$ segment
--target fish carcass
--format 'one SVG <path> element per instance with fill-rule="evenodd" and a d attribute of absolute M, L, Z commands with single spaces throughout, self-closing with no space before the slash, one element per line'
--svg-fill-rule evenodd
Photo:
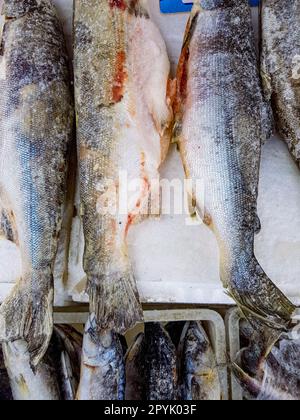
<path fill-rule="evenodd" d="M 212 347 L 208 337 L 200 322 L 189 322 L 183 330 L 181 341 L 179 345 L 180 349 L 179 356 L 181 360 L 180 375 L 180 380 L 181 396 L 183 400 L 221 400 L 221 388 L 216 358 Z"/>
<path fill-rule="evenodd" d="M 72 137 L 73 121 L 73 110 L 69 71 L 62 29 L 55 10 L 49 0 L 5 0 L 3 7 L 5 22 L 2 34 L 0 53 L 0 88 L 1 92 L 0 109 L 0 234 L 19 245 L 22 261 L 22 275 L 12 292 L 0 307 L 0 341 L 11 342 L 18 340 L 26 340 L 32 366 L 36 366 L 44 355 L 52 335 L 53 277 L 52 271 L 57 248 L 57 240 L 61 222 L 65 185 L 67 147 Z"/>
<path fill-rule="evenodd" d="M 158 169 L 168 150 L 172 114 L 168 93 L 170 67 L 165 44 L 157 28 L 150 20 L 146 0 L 75 0 L 75 95 L 78 137 L 78 152 L 80 177 L 81 210 L 85 241 L 84 268 L 87 275 L 91 314 L 95 314 L 98 330 L 113 330 L 121 334 L 143 319 L 136 285 L 128 255 L 126 238 L 130 225 L 147 215 L 152 181 L 158 179 Z"/>
<path fill-rule="evenodd" d="M 126 355 L 126 400 L 146 400 L 150 401 L 167 400 L 173 400 L 177 399 L 177 379 L 176 350 L 168 334 L 160 324 L 156 323 L 150 323 L 145 325 L 145 333 L 138 336 L 131 348 Z"/>
<path fill-rule="evenodd" d="M 123 400 L 125 393 L 125 366 L 123 349 L 117 333 L 113 331 L 100 331 L 98 330 L 95 318 L 90 316 L 85 328 L 83 344 L 80 382 L 77 394 L 77 400 L 97 401 L 102 400 Z"/>
<path fill-rule="evenodd" d="M 296 163 L 300 168 L 300 28 L 299 24 L 300 14 L 300 2 L 297 0 L 262 0 L 261 9 L 261 69 L 262 77 L 266 99 L 271 101 L 276 124 L 276 128 L 287 144 L 290 152 Z"/>
<path fill-rule="evenodd" d="M 204 181 L 205 193 L 203 204 L 202 196 L 195 191 L 193 199 L 197 212 L 216 235 L 220 251 L 220 275 L 227 293 L 234 299 L 246 315 L 254 322 L 265 323 L 277 330 L 285 329 L 295 308 L 266 275 L 254 255 L 254 237 L 259 228 L 259 220 L 257 214 L 257 202 L 261 148 L 262 142 L 269 133 L 270 122 L 268 108 L 263 98 L 259 75 L 250 10 L 247 0 L 202 0 L 194 5 L 186 33 L 177 75 L 177 98 L 175 102 L 176 121 L 173 134 L 177 138 L 187 178 Z"/>
<path fill-rule="evenodd" d="M 299 360 L 300 348 L 300 341 L 296 339 L 286 338 L 282 338 L 271 350 L 267 359 L 261 364 L 262 376 L 260 371 L 256 375 L 245 371 L 235 363 L 233 365 L 233 370 L 239 382 L 250 399 L 267 400 L 300 400 L 300 364 Z"/>

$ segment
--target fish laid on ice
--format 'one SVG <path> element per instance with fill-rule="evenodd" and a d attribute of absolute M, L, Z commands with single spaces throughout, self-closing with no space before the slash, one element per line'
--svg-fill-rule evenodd
<path fill-rule="evenodd" d="M 2 350 L 2 346 L 0 346 L 0 401 L 5 401 L 14 399 L 13 398 L 10 383 L 6 368 L 4 363 L 4 359 Z"/>
<path fill-rule="evenodd" d="M 159 177 L 158 170 L 168 148 L 172 115 L 168 94 L 168 80 L 170 67 L 165 44 L 157 28 L 150 20 L 146 0 L 75 0 L 75 92 L 78 136 L 78 151 L 80 174 L 81 209 L 85 241 L 84 268 L 87 275 L 91 314 L 95 314 L 99 330 L 113 330 L 122 334 L 143 318 L 136 285 L 128 255 L 126 236 L 130 225 L 139 219 L 147 212 L 152 180 Z M 124 190 L 121 186 L 121 180 L 125 181 L 125 192 L 124 209 L 118 208 L 118 202 Z M 127 182 L 135 181 L 135 187 L 127 192 Z M 126 178 L 118 179 L 121 172 Z"/>
<path fill-rule="evenodd" d="M 179 356 L 181 360 L 180 376 L 181 396 L 183 400 L 221 400 L 221 389 L 216 358 L 208 337 L 200 322 L 189 322 L 184 329 L 180 344 Z"/>
<path fill-rule="evenodd" d="M 176 355 L 176 350 L 168 334 L 159 323 L 150 323 L 145 325 L 145 333 L 138 336 L 132 347 L 128 352 L 126 358 L 126 400 L 146 400 L 150 401 L 163 400 L 175 400 L 177 397 L 177 378 Z"/>
<path fill-rule="evenodd" d="M 300 168 L 300 27 L 299 23 L 300 17 L 300 4 L 299 0 L 262 0 L 261 11 L 261 67 L 262 77 L 266 98 L 271 101 L 276 124 L 276 128 L 287 144 L 291 154 Z"/>
<path fill-rule="evenodd" d="M 280 330 L 287 326 L 295 309 L 293 305 L 265 274 L 254 254 L 254 237 L 259 227 L 257 212 L 257 202 L 261 148 L 262 141 L 267 137 L 263 127 L 269 126 L 267 107 L 263 98 L 259 75 L 250 10 L 247 0 L 204 0 L 195 4 L 188 25 L 177 75 L 177 99 L 175 103 L 176 119 L 174 134 L 177 138 L 187 178 L 204 182 L 205 193 L 204 202 L 196 190 L 194 198 L 198 213 L 215 234 L 220 248 L 220 274 L 225 288 L 247 316 Z"/>
<path fill-rule="evenodd" d="M 73 110 L 67 59 L 62 29 L 55 10 L 49 0 L 4 0 L 3 12 L 5 18 L 0 51 L 0 88 L 1 92 L 0 109 L 0 222 L 2 234 L 19 246 L 22 260 L 22 275 L 12 292 L 0 307 L 0 341 L 11 342 L 18 340 L 26 341 L 32 365 L 36 366 L 43 356 L 48 346 L 52 334 L 53 276 L 52 271 L 57 248 L 57 240 L 61 222 L 65 185 L 67 147 L 71 139 L 73 126 Z"/>
<path fill-rule="evenodd" d="M 97 327 L 95 318 L 90 317 L 86 325 L 83 341 L 82 359 L 81 368 L 81 375 L 80 382 L 77 394 L 77 400 L 123 400 L 125 393 L 125 366 L 123 349 L 117 333 L 110 331 L 104 331 L 100 332 Z"/>

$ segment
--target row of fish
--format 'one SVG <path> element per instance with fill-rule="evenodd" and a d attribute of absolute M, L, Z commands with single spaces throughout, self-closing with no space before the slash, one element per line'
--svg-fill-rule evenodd
<path fill-rule="evenodd" d="M 87 392 L 89 383 L 93 395 L 94 382 L 102 381 L 110 372 L 90 368 L 89 362 L 98 358 L 97 344 L 103 343 L 109 347 L 117 334 L 123 334 L 144 318 L 126 243 L 129 226 L 142 219 L 151 194 L 151 180 L 158 179 L 160 166 L 166 156 L 172 135 L 178 144 L 187 177 L 205 181 L 205 206 L 195 192 L 193 199 L 196 212 L 214 232 L 220 248 L 220 274 L 226 291 L 237 303 L 255 327 L 264 331 L 272 343 L 289 325 L 294 306 L 265 274 L 254 255 L 254 237 L 261 227 L 257 213 L 257 201 L 261 147 L 272 131 L 270 98 L 274 109 L 277 125 L 297 162 L 299 151 L 299 80 L 291 77 L 291 66 L 299 44 L 297 20 L 300 6 L 297 0 L 263 0 L 262 5 L 262 79 L 259 72 L 248 0 L 197 0 L 188 23 L 176 79 L 171 82 L 169 60 L 163 38 L 149 16 L 147 0 L 74 0 L 74 63 L 76 128 L 82 217 L 85 241 L 84 268 L 87 275 L 90 304 L 90 320 L 86 327 L 83 365 L 80 392 Z M 10 346 L 21 341 L 26 343 L 32 369 L 38 369 L 50 343 L 53 329 L 53 266 L 61 224 L 69 154 L 75 139 L 73 94 L 61 23 L 50 0 L 3 0 L 5 21 L 1 33 L 0 64 L 0 235 L 18 244 L 22 258 L 22 276 L 0 309 L 0 340 Z M 106 211 L 107 198 L 112 190 L 119 194 L 118 171 L 127 171 L 128 180 L 140 179 L 140 187 L 129 195 L 129 207 L 125 213 Z M 111 355 L 117 365 L 118 356 L 115 348 Z M 120 382 L 117 393 L 123 394 L 123 386 Z"/>
<path fill-rule="evenodd" d="M 116 333 L 103 332 L 100 336 L 91 338 L 90 334 L 85 335 L 83 346 L 82 363 L 86 368 L 80 379 L 82 336 L 72 327 L 59 325 L 55 326 L 49 347 L 44 357 L 34 372 L 30 366 L 30 356 L 25 342 L 5 344 L 0 352 L 0 400 L 83 400 L 200 400 L 221 400 L 221 391 L 217 364 L 213 349 L 202 325 L 198 322 L 169 323 L 165 329 L 158 323 L 146 324 L 144 332 L 138 335 L 126 353 L 127 345 Z M 93 320 L 90 320 L 86 327 L 91 329 Z M 88 344 L 85 340 L 92 340 Z"/>

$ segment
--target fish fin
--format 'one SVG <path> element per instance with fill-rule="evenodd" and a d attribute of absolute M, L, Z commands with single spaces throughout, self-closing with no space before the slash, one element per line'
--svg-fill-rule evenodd
<path fill-rule="evenodd" d="M 22 340 L 26 341 L 30 355 L 31 368 L 35 369 L 45 354 L 49 345 L 51 339 L 53 327 L 53 288 L 49 288 L 46 293 L 42 290 L 33 292 L 26 284 L 25 286 L 22 278 L 16 285 L 9 296 L 5 300 L 0 307 L 0 341 L 7 342 L 13 342 L 18 340 Z M 45 280 L 40 278 L 47 275 L 46 282 L 52 281 L 52 275 L 42 273 L 34 280 L 35 284 L 45 284 Z"/>
<path fill-rule="evenodd" d="M 251 277 L 247 279 L 240 279 L 240 273 L 237 274 L 237 281 L 233 280 L 227 287 L 227 292 L 236 302 L 246 317 L 253 323 L 255 320 L 273 329 L 285 332 L 291 322 L 291 318 L 296 308 L 290 301 L 275 285 L 266 275 L 254 257 L 249 268 L 251 273 Z M 264 293 L 259 293 L 261 291 Z"/>
<path fill-rule="evenodd" d="M 117 272 L 110 274 L 106 274 L 99 275 L 97 279 L 93 279 L 88 282 L 87 291 L 90 298 L 90 313 L 95 315 L 98 329 L 103 330 L 112 330 L 120 334 L 124 334 L 138 323 L 143 321 L 143 313 L 135 280 L 131 270 L 129 269 L 124 272 Z"/>

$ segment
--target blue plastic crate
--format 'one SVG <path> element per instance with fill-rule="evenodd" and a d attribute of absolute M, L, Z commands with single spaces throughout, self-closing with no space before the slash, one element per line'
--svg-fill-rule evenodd
<path fill-rule="evenodd" d="M 160 8 L 162 13 L 173 13 L 184 12 L 188 12 L 190 11 L 192 7 L 192 3 L 183 3 L 182 0 L 160 0 Z M 260 0 L 249 0 L 251 6 L 255 7 L 259 5 Z"/>

